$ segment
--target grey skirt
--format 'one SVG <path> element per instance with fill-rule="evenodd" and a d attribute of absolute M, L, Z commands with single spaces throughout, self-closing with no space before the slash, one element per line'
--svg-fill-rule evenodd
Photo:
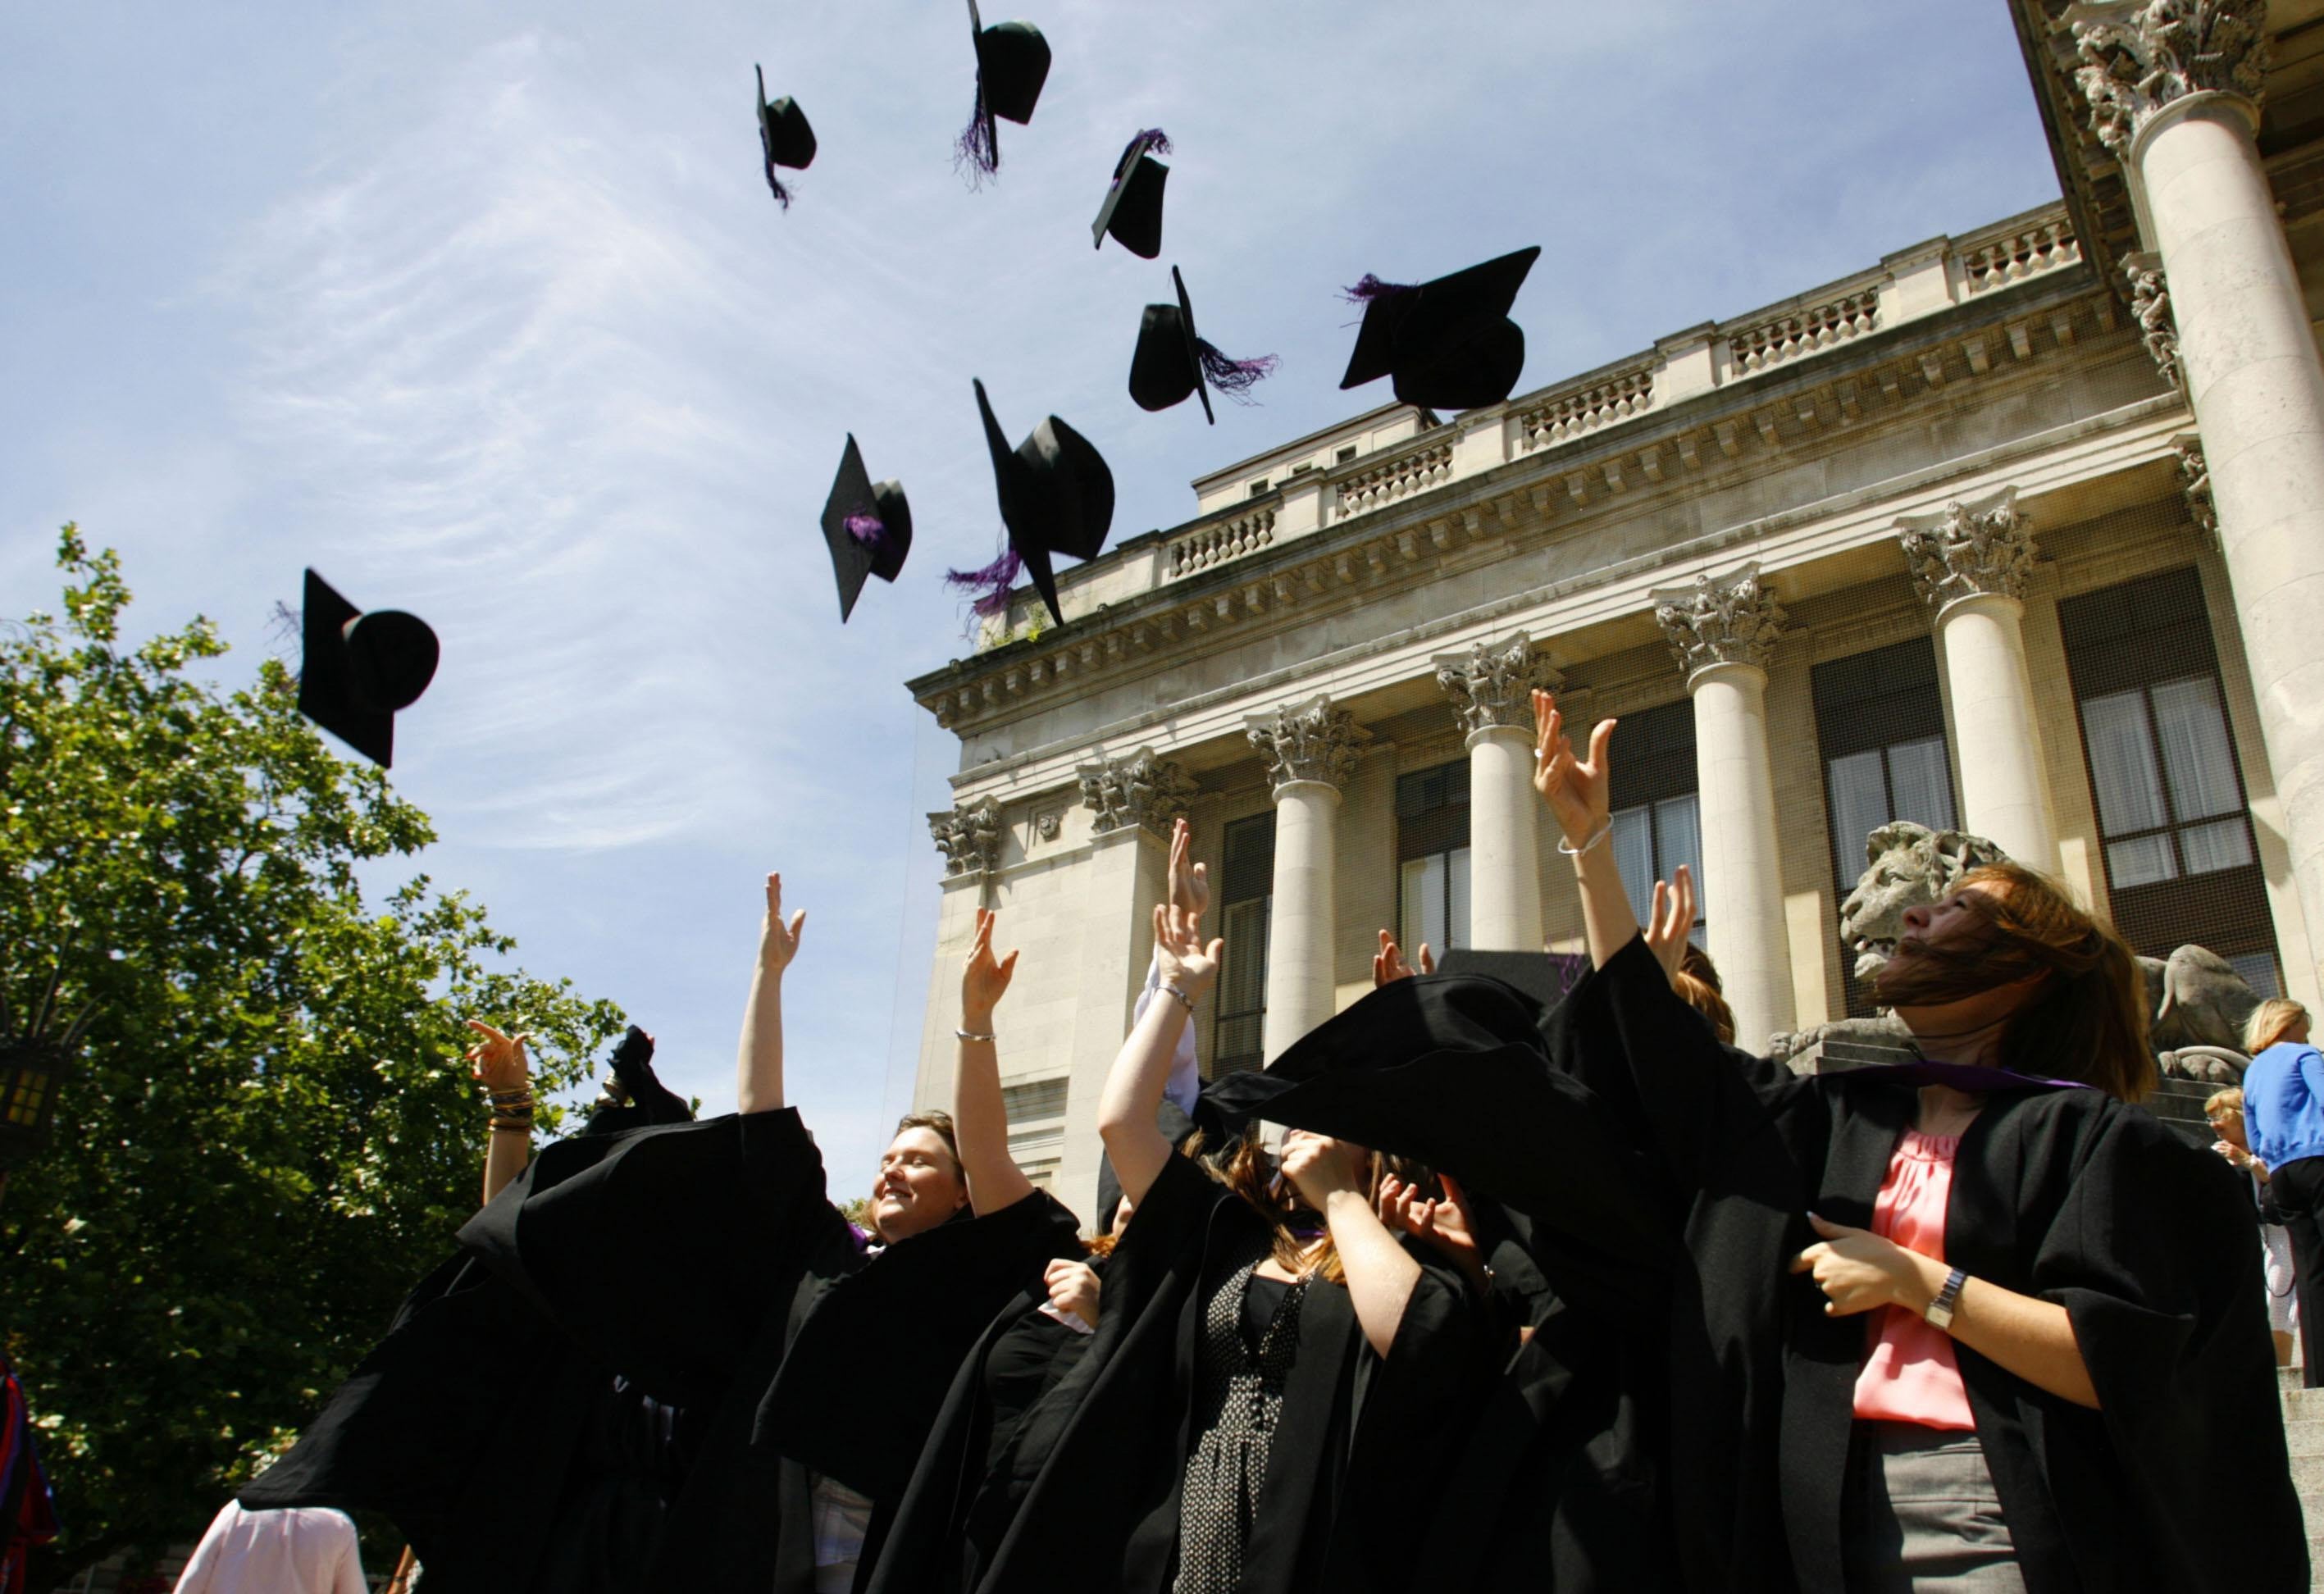
<path fill-rule="evenodd" d="M 1924 1590 L 1960 1591 L 1964 1594 L 2024 1594 L 2014 1546 L 1978 1439 L 1973 1432 L 1939 1430 L 1905 1423 L 1860 1421 L 1855 1424 L 1845 1504 L 1848 1583 L 1849 1594 L 1913 1594 Z"/>

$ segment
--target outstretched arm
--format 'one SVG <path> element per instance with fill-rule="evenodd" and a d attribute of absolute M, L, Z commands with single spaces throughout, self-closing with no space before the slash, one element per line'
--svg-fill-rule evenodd
<path fill-rule="evenodd" d="M 766 908 L 737 1056 L 737 1110 L 744 1114 L 778 1110 L 784 1106 L 781 987 L 784 972 L 798 951 L 805 916 L 803 909 L 794 913 L 787 926 L 781 915 L 781 881 L 779 872 L 766 876 Z"/>
<path fill-rule="evenodd" d="M 1387 1358 L 1422 1273 L 1420 1266 L 1383 1223 L 1365 1189 L 1363 1176 L 1371 1154 L 1360 1146 L 1305 1132 L 1287 1136 L 1282 1151 L 1282 1170 L 1311 1206 L 1323 1213 L 1339 1255 L 1351 1304 L 1369 1345 L 1379 1357 Z"/>
<path fill-rule="evenodd" d="M 1224 943 L 1217 938 L 1203 944 L 1199 917 L 1173 905 L 1154 909 L 1156 953 L 1161 977 L 1161 991 L 1133 1027 L 1110 1072 L 1100 1101 L 1099 1129 L 1123 1192 L 1134 1204 L 1141 1201 L 1175 1151 L 1157 1124 L 1157 1113 L 1180 1036 L 1190 1020 L 1193 1005 L 1215 980 Z"/>
<path fill-rule="evenodd" d="M 1033 1186 L 1009 1154 L 1007 1113 L 998 1070 L 992 1013 L 1012 978 L 1019 954 L 1012 950 L 1005 959 L 996 960 L 991 945 L 996 914 L 981 908 L 977 913 L 974 937 L 962 977 L 962 1023 L 959 1028 L 953 1110 L 958 1148 L 973 1212 L 981 1216 L 1008 1207 L 1033 1193 Z"/>
<path fill-rule="evenodd" d="M 1625 890 L 1609 841 L 1610 831 L 1609 750 L 1615 720 L 1601 720 L 1591 733 L 1589 760 L 1578 759 L 1565 733 L 1563 717 L 1553 695 L 1537 689 L 1533 694 L 1537 735 L 1535 784 L 1556 818 L 1573 862 L 1582 903 L 1586 938 L 1593 967 L 1603 967 L 1640 929 Z"/>
<path fill-rule="evenodd" d="M 525 1046 L 529 1034 L 506 1035 L 488 1024 L 470 1018 L 466 1026 L 483 1038 L 465 1053 L 474 1079 L 484 1086 L 491 1096 L 482 1201 L 488 1205 L 526 1166 L 530 1158 L 533 1104 Z"/>

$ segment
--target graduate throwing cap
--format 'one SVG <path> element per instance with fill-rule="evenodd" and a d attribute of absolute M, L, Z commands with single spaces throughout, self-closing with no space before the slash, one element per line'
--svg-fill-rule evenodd
<path fill-rule="evenodd" d="M 311 568 L 306 569 L 302 613 L 302 660 L 297 706 L 303 714 L 383 769 L 392 768 L 394 715 L 418 700 L 431 681 L 439 659 L 439 643 L 433 630 L 416 616 L 396 610 L 362 612 Z"/>

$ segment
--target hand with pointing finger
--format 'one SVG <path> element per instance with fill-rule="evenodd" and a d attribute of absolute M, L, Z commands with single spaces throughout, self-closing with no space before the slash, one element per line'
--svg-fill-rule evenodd
<path fill-rule="evenodd" d="M 1793 1261 L 1788 1271 L 1809 1274 L 1826 1298 L 1824 1311 L 1831 1316 L 1849 1316 L 1888 1305 L 1899 1305 L 1918 1313 L 1925 1311 L 1949 1272 L 1944 1264 L 1905 1248 L 1870 1231 L 1832 1223 L 1812 1212 L 1806 1216 L 1819 1239 L 1803 1250 Z"/>
<path fill-rule="evenodd" d="M 468 1028 L 483 1037 L 463 1055 L 470 1065 L 472 1078 L 493 1092 L 506 1092 L 522 1090 L 529 1083 L 529 1065 L 524 1046 L 531 1037 L 528 1032 L 510 1036 L 486 1023 L 473 1018 L 465 1021 Z"/>

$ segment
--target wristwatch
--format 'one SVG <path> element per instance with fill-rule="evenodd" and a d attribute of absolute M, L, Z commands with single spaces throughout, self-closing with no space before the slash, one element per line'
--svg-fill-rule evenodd
<path fill-rule="evenodd" d="M 1969 1276 L 1965 1269 L 1954 1267 L 1950 1272 L 1944 1283 L 1923 1313 L 1926 1322 L 1942 1331 L 1949 1331 L 1960 1292 Z"/>

